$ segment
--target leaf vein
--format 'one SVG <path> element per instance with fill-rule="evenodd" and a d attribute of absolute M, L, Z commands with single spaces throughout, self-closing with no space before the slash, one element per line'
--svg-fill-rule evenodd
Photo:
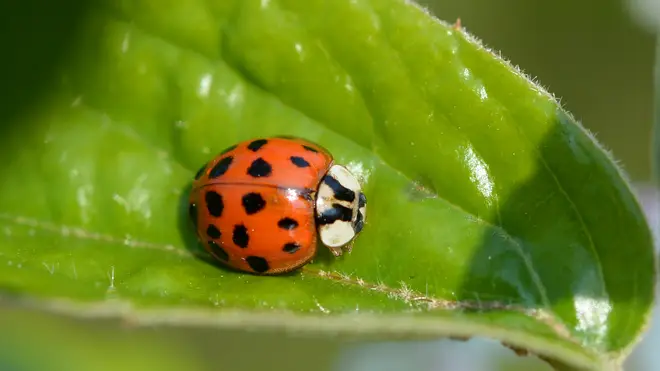
<path fill-rule="evenodd" d="M 192 258 L 196 255 L 175 245 L 167 244 L 160 244 L 142 241 L 127 237 L 122 238 L 107 234 L 91 231 L 80 227 L 55 223 L 51 222 L 4 212 L 0 212 L 0 219 L 17 225 L 39 229 L 43 231 L 56 234 L 64 237 L 77 238 L 83 240 L 89 240 L 126 246 L 130 248 L 139 248 L 165 251 L 174 253 L 182 257 Z"/>
<path fill-rule="evenodd" d="M 529 308 L 513 303 L 507 303 L 500 301 L 481 301 L 477 295 L 477 300 L 449 300 L 432 297 L 413 290 L 401 281 L 401 288 L 396 289 L 381 283 L 371 283 L 360 278 L 354 278 L 340 272 L 327 271 L 306 267 L 302 267 L 302 273 L 337 282 L 338 283 L 381 293 L 394 300 L 399 300 L 416 307 L 429 311 L 440 310 L 479 311 L 483 312 L 492 311 L 507 311 L 520 313 L 533 318 L 546 325 L 563 338 L 578 343 L 564 323 L 551 311 L 547 309 Z"/>

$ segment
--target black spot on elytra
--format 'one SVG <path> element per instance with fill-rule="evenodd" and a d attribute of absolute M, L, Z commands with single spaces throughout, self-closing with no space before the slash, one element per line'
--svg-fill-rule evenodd
<path fill-rule="evenodd" d="M 296 156 L 291 156 L 290 159 L 293 164 L 298 167 L 301 168 L 309 167 L 310 165 L 304 158 Z"/>
<path fill-rule="evenodd" d="M 229 258 L 229 257 L 226 251 L 216 243 L 213 241 L 208 241 L 208 245 L 214 255 L 219 259 L 225 262 L 227 262 Z"/>
<path fill-rule="evenodd" d="M 205 195 L 205 199 L 207 207 L 209 214 L 215 217 L 221 217 L 224 207 L 223 199 L 221 195 L 214 191 L 207 191 Z"/>
<path fill-rule="evenodd" d="M 220 154 L 221 155 L 223 155 L 229 152 L 234 150 L 237 146 L 238 145 L 234 145 L 230 146 L 223 150 Z"/>
<path fill-rule="evenodd" d="M 355 223 L 354 222 L 353 227 L 355 234 L 357 234 L 362 230 L 364 225 L 364 221 L 362 213 L 358 211 L 358 212 Z"/>
<path fill-rule="evenodd" d="M 264 139 L 257 139 L 259 140 L 255 140 L 248 144 L 247 148 L 254 152 L 255 152 L 262 148 L 268 141 Z"/>
<path fill-rule="evenodd" d="M 283 251 L 287 253 L 292 254 L 299 250 L 301 246 L 297 243 L 288 243 L 283 246 L 282 251 Z"/>
<path fill-rule="evenodd" d="M 342 205 L 338 204 L 333 204 L 331 209 L 324 211 L 318 218 L 318 223 L 323 225 L 327 224 L 331 224 L 338 220 L 343 221 L 350 222 L 352 218 L 352 210 Z"/>
<path fill-rule="evenodd" d="M 195 203 L 190 203 L 189 206 L 188 210 L 189 216 L 191 220 L 195 227 L 197 227 L 198 221 L 197 208 Z"/>
<path fill-rule="evenodd" d="M 241 248 L 247 248 L 249 241 L 249 236 L 247 232 L 247 228 L 244 225 L 240 224 L 239 225 L 235 225 L 232 236 L 232 239 L 234 243 L 235 244 Z"/>
<path fill-rule="evenodd" d="M 270 268 L 268 263 L 267 260 L 261 257 L 253 256 L 249 256 L 245 259 L 248 264 L 250 268 L 259 273 L 263 273 L 269 270 Z"/>
<path fill-rule="evenodd" d="M 365 207 L 367 202 L 366 197 L 364 194 L 365 193 L 360 193 L 359 196 L 359 208 Z"/>
<path fill-rule="evenodd" d="M 263 198 L 259 193 L 252 192 L 245 194 L 242 198 L 242 204 L 246 214 L 251 215 L 256 213 L 262 210 L 266 206 L 266 202 Z"/>
<path fill-rule="evenodd" d="M 206 168 L 207 164 L 204 164 L 197 172 L 195 176 L 195 180 L 198 180 L 203 175 Z"/>
<path fill-rule="evenodd" d="M 286 217 L 278 221 L 278 226 L 283 229 L 287 230 L 291 230 L 295 229 L 299 225 L 297 221 L 293 219 Z"/>
<path fill-rule="evenodd" d="M 337 200 L 340 200 L 349 202 L 353 202 L 355 199 L 355 192 L 345 187 L 334 178 L 330 176 L 325 176 L 323 181 L 327 185 L 332 189 L 334 196 Z"/>
<path fill-rule="evenodd" d="M 318 150 L 312 147 L 305 145 L 303 145 L 303 148 L 308 151 L 315 152 L 313 153 L 318 153 Z"/>
<path fill-rule="evenodd" d="M 257 159 L 253 161 L 247 171 L 248 175 L 256 178 L 261 177 L 266 177 L 270 175 L 272 171 L 272 168 L 270 164 L 261 158 L 257 158 Z"/>
<path fill-rule="evenodd" d="M 233 156 L 229 156 L 222 159 L 210 170 L 209 174 L 209 178 L 213 179 L 221 176 L 226 173 L 226 172 L 229 168 L 233 160 Z"/>
<path fill-rule="evenodd" d="M 217 239 L 221 237 L 221 233 L 219 229 L 214 225 L 213 224 L 209 224 L 206 232 L 207 236 L 213 239 Z"/>

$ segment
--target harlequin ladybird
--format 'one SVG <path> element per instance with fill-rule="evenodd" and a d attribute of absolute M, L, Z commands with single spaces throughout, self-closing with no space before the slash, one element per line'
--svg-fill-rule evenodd
<path fill-rule="evenodd" d="M 366 212 L 366 198 L 356 177 L 345 167 L 334 163 L 331 154 L 320 146 L 302 139 L 287 137 L 277 137 L 241 142 L 226 149 L 197 172 L 189 199 L 189 213 L 198 238 L 208 252 L 221 262 L 235 269 L 257 274 L 276 274 L 292 271 L 308 263 L 316 254 L 318 240 L 336 256 L 342 255 L 342 246 L 349 251 L 351 243 L 364 227 Z"/>

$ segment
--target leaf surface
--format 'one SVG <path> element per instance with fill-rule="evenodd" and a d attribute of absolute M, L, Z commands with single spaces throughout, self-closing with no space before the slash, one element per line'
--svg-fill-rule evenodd
<path fill-rule="evenodd" d="M 3 175 L 0 184 L 0 288 L 34 305 L 68 312 L 129 317 L 138 322 L 287 328 L 302 331 L 393 336 L 489 336 L 578 368 L 615 367 L 643 332 L 653 297 L 654 268 L 650 233 L 638 203 L 612 160 L 550 95 L 462 31 L 440 22 L 405 0 L 172 1 L 99 1 L 86 16 L 71 52 L 59 68 L 49 91 L 28 111 L 11 119 L 12 129 L 3 140 Z M 294 275 L 259 277 L 231 272 L 205 259 L 186 219 L 187 191 L 195 171 L 219 151 L 242 139 L 295 134 L 323 145 L 361 177 L 369 201 L 367 223 L 352 252 L 337 260 L 322 250 L 316 260 Z"/>

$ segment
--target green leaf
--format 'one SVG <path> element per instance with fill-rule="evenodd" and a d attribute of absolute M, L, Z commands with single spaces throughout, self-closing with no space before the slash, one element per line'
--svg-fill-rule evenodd
<path fill-rule="evenodd" d="M 297 331 L 390 337 L 487 336 L 531 351 L 567 368 L 616 368 L 644 331 L 652 302 L 655 273 L 650 232 L 640 208 L 618 168 L 587 132 L 545 91 L 465 33 L 435 19 L 407 0 L 339 0 L 183 1 L 97 1 L 85 15 L 72 46 L 47 87 L 29 109 L 4 120 L 13 125 L 2 139 L 3 173 L 0 184 L 0 288 L 32 306 L 79 315 L 128 317 L 136 322 L 229 327 L 284 328 Z M 188 185 L 197 168 L 226 146 L 243 139 L 285 134 L 301 136 L 324 146 L 362 177 L 369 202 L 367 225 L 350 253 L 336 260 L 326 251 L 298 273 L 277 277 L 260 277 L 232 272 L 209 262 L 196 244 L 185 214 Z"/>

